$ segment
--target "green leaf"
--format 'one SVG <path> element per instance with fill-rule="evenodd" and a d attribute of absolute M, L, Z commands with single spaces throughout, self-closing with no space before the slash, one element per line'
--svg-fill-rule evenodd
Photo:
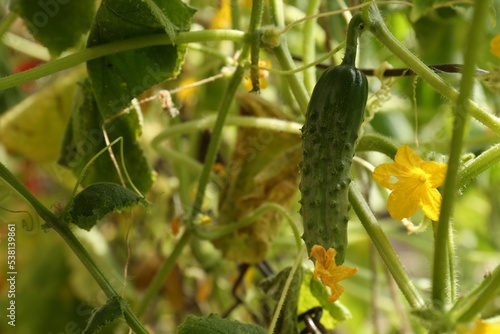
<path fill-rule="evenodd" d="M 156 19 L 164 28 L 166 33 L 172 42 L 175 42 L 175 37 L 176 39 L 175 32 L 175 26 L 170 20 L 163 12 L 161 8 L 159 7 L 158 6 L 154 0 L 144 0 L 144 1 L 149 8 L 151 12 Z"/>
<path fill-rule="evenodd" d="M 129 51 L 102 57 L 88 62 L 87 67 L 98 105 L 105 120 L 120 112 L 128 106 L 131 100 L 155 85 L 164 81 L 175 77 L 178 73 L 183 62 L 186 49 L 186 45 L 163 45 Z M 102 1 L 97 13 L 87 43 L 88 47 L 145 35 L 162 33 L 166 31 L 171 39 L 176 32 L 189 30 L 191 18 L 195 10 L 179 0 L 150 0 L 147 5 L 144 1 L 116 0 Z"/>
<path fill-rule="evenodd" d="M 82 36 L 90 29 L 95 11 L 95 0 L 80 0 L 76 1 L 62 0 L 43 0 L 39 1 L 29 0 L 14 0 L 11 9 L 19 14 L 24 20 L 29 30 L 35 38 L 48 48 L 52 56 L 57 56 L 65 50 L 78 44 Z"/>
<path fill-rule="evenodd" d="M 101 219 L 108 214 L 114 212 L 120 212 L 124 209 L 128 208 L 139 203 L 146 204 L 145 200 L 134 192 L 117 184 L 111 183 L 97 183 L 89 186 L 76 195 L 70 206 L 67 216 L 68 221 L 88 231 Z"/>
<path fill-rule="evenodd" d="M 92 334 L 97 333 L 104 327 L 119 318 L 123 316 L 123 302 L 121 298 L 117 296 L 108 299 L 107 303 L 95 311 L 91 316 L 88 323 L 86 328 L 83 330 L 82 334 Z"/>
<path fill-rule="evenodd" d="M 75 96 L 73 110 L 60 151 L 59 163 L 71 169 L 76 176 L 80 174 L 87 163 L 101 150 L 105 147 L 106 143 L 102 129 L 103 120 L 98 108 L 88 81 L 84 81 L 79 86 L 78 94 Z M 124 117 L 118 118 L 108 123 L 105 127 L 110 143 L 119 137 L 123 137 L 123 156 L 125 167 L 132 181 L 139 191 L 146 192 L 152 185 L 154 178 L 152 169 L 144 155 L 138 141 L 141 130 L 140 114 L 134 109 Z M 82 182 L 84 186 L 99 182 L 106 182 L 121 183 L 118 174 L 109 153 L 105 152 L 94 161 L 87 170 Z M 120 167 L 123 176 L 125 171 L 121 165 L 122 158 L 119 143 L 112 147 L 113 153 Z"/>
<path fill-rule="evenodd" d="M 297 306 L 299 299 L 299 294 L 302 282 L 303 273 L 303 269 L 299 267 L 295 273 L 288 291 L 276 325 L 275 333 L 290 333 L 288 334 L 298 333 L 297 324 Z M 277 274 L 262 281 L 259 285 L 267 295 L 277 302 L 280 298 L 285 286 L 286 281 L 290 273 L 291 267 L 287 267 Z"/>
<path fill-rule="evenodd" d="M 312 271 L 307 271 L 302 275 L 304 276 L 300 290 L 300 296 L 298 304 L 298 313 L 301 314 L 314 307 L 320 306 L 325 311 L 321 319 L 321 322 L 326 329 L 334 329 L 339 322 L 352 318 L 349 310 L 338 301 L 332 303 L 327 300 L 329 296 L 325 289 L 326 289 L 318 280 L 314 279 Z"/>
<path fill-rule="evenodd" d="M 233 320 L 220 318 L 217 314 L 211 314 L 208 316 L 200 317 L 189 315 L 184 323 L 179 326 L 178 330 L 178 334 L 220 334 L 225 333 L 252 334 L 266 334 L 267 332 L 264 328 L 251 324 L 244 324 Z"/>

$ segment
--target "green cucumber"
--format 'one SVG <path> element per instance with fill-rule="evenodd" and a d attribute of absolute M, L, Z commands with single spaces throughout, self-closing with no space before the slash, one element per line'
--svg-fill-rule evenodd
<path fill-rule="evenodd" d="M 302 129 L 303 160 L 300 164 L 301 174 L 300 190 L 302 195 L 300 212 L 303 218 L 304 228 L 303 238 L 309 252 L 313 245 L 322 245 L 325 249 L 332 248 L 336 250 L 336 262 L 338 266 L 344 262 L 347 239 L 348 212 L 350 208 L 348 200 L 348 190 L 351 179 L 350 170 L 360 127 L 363 121 L 368 91 L 367 79 L 364 74 L 355 67 L 357 40 L 363 29 L 363 20 L 359 14 L 353 17 L 348 27 L 345 56 L 341 64 L 327 69 L 322 75 L 314 88 L 307 110 L 305 123 Z"/>

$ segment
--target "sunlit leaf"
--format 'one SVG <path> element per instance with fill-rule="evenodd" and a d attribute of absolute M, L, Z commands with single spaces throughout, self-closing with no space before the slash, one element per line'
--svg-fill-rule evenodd
<path fill-rule="evenodd" d="M 23 0 L 14 0 L 11 7 L 15 11 L 23 18 L 28 28 L 35 38 L 48 48 L 50 52 L 53 56 L 57 56 L 63 51 L 78 44 L 83 35 L 90 29 L 95 11 L 95 0 L 80 0 L 76 1 L 62 0 L 47 0 L 43 1 Z"/>
<path fill-rule="evenodd" d="M 131 100 L 153 86 L 177 75 L 183 62 L 186 49 L 186 45 L 163 45 L 134 50 L 106 56 L 87 62 L 88 71 L 99 108 L 104 118 L 107 119 L 129 106 Z M 179 0 L 162 1 L 158 0 L 150 1 L 157 5 L 153 8 L 142 1 L 127 1 L 109 0 L 102 2 L 97 12 L 87 43 L 88 47 L 145 35 L 165 33 L 166 28 L 171 36 L 171 28 L 175 26 L 175 33 L 189 30 L 191 18 L 195 10 Z"/>
<path fill-rule="evenodd" d="M 139 203 L 146 204 L 145 200 L 132 191 L 114 183 L 97 183 L 89 186 L 76 195 L 69 208 L 67 217 L 68 221 L 86 230 L 90 230 L 98 221 L 108 214 L 114 212 L 121 212 L 125 209 L 129 208 Z"/>
<path fill-rule="evenodd" d="M 220 318 L 217 314 L 211 314 L 204 317 L 199 317 L 191 315 L 187 317 L 186 321 L 178 327 L 178 334 L 216 334 L 227 333 L 250 334 L 264 334 L 268 332 L 264 328 L 251 324 L 245 324 L 233 320 Z"/>
<path fill-rule="evenodd" d="M 38 92 L 30 96 L 2 115 L 0 123 L 0 140 L 9 152 L 19 154 L 28 159 L 39 162 L 52 162 L 57 160 L 59 148 L 64 134 L 64 130 L 71 112 L 72 100 L 76 85 L 76 81 L 82 77 L 83 71 L 76 70 L 57 80 Z"/>

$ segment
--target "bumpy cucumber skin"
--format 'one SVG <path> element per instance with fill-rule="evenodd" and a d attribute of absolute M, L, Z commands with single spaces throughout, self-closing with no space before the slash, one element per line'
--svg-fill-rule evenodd
<path fill-rule="evenodd" d="M 363 121 L 368 91 L 367 77 L 352 65 L 344 61 L 341 65 L 328 68 L 320 78 L 313 91 L 307 110 L 305 123 L 302 129 L 303 155 L 303 160 L 300 165 L 301 171 L 301 178 L 300 189 L 302 195 L 300 212 L 303 218 L 304 228 L 303 237 L 309 253 L 313 245 L 318 244 L 327 249 L 331 247 L 337 251 L 336 264 L 340 266 L 344 262 L 347 237 L 348 212 L 350 208 L 348 200 L 348 190 L 351 179 L 350 170 L 359 129 Z"/>

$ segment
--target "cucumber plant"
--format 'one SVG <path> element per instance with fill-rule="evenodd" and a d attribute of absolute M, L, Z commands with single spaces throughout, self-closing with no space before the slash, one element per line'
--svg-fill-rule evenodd
<path fill-rule="evenodd" d="M 350 170 L 359 129 L 363 121 L 368 91 L 367 79 L 364 74 L 355 67 L 357 40 L 364 28 L 362 17 L 358 14 L 351 19 L 348 28 L 345 56 L 341 64 L 327 69 L 322 75 L 314 88 L 307 110 L 305 123 L 302 129 L 303 159 L 300 165 L 301 175 L 300 191 L 302 195 L 300 212 L 303 218 L 304 228 L 303 238 L 309 252 L 314 244 L 319 244 L 327 249 L 331 247 L 337 251 L 336 260 L 337 265 L 343 263 L 347 244 L 347 229 L 349 205 L 348 198 L 348 187 L 351 181 Z"/>

